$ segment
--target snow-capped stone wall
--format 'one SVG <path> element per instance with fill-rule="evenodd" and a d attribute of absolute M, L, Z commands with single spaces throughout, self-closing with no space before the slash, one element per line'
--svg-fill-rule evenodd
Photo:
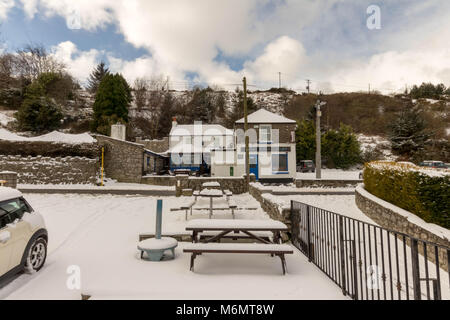
<path fill-rule="evenodd" d="M 17 172 L 17 179 L 19 184 L 94 184 L 97 180 L 99 159 L 92 159 L 81 157 L 56 157 L 56 158 L 37 156 L 38 157 L 28 157 L 4 155 L 0 155 L 0 171 L 12 171 Z"/>
<path fill-rule="evenodd" d="M 390 230 L 405 234 L 418 239 L 434 243 L 450 248 L 450 230 L 434 224 L 428 223 L 424 221 L 415 215 L 407 211 L 376 197 L 365 190 L 363 185 L 359 185 L 356 190 L 355 200 L 359 209 L 379 225 Z M 439 249 L 439 264 L 444 270 L 448 270 L 447 250 L 443 249 Z M 428 258 L 435 263 L 434 252 L 434 248 L 429 247 Z M 423 255 L 423 247 L 419 245 L 419 252 Z"/>

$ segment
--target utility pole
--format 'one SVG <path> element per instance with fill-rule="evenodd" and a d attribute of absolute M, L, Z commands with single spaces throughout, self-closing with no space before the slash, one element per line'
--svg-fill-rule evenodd
<path fill-rule="evenodd" d="M 370 82 L 368 88 L 369 88 L 368 93 L 371 94 L 371 87 Z"/>
<path fill-rule="evenodd" d="M 247 188 L 249 188 L 250 180 L 250 164 L 249 143 L 248 128 L 248 117 L 247 96 L 247 81 L 245 76 L 243 79 L 244 101 L 244 117 L 245 121 L 244 121 L 245 143 L 245 150 L 246 156 L 245 154 L 246 175 L 246 180 Z"/>
<path fill-rule="evenodd" d="M 307 83 L 307 87 L 306 88 L 308 92 L 309 95 L 310 91 L 310 88 L 311 80 L 307 79 L 306 81 Z"/>
<path fill-rule="evenodd" d="M 281 89 L 282 85 L 281 76 L 281 72 L 279 72 L 279 89 Z"/>
<path fill-rule="evenodd" d="M 316 127 L 316 179 L 320 179 L 322 178 L 321 171 L 322 162 L 321 157 L 321 118 L 322 114 L 321 107 L 322 106 L 326 105 L 326 102 L 321 102 L 319 99 L 316 104 L 316 116 L 317 120 Z"/>

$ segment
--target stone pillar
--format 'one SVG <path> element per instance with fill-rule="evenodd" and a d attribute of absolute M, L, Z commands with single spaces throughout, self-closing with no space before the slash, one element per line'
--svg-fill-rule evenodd
<path fill-rule="evenodd" d="M 183 194 L 183 190 L 188 188 L 188 182 L 189 176 L 187 175 L 177 175 L 176 178 L 176 197 L 181 197 Z"/>
<path fill-rule="evenodd" d="M 5 171 L 6 172 L 0 172 L 0 184 L 6 187 L 17 188 L 17 174 L 18 173 Z"/>

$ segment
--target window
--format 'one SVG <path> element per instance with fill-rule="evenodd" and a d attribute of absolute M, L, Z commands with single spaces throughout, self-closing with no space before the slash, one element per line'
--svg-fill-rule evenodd
<path fill-rule="evenodd" d="M 0 203 L 0 228 L 2 228 L 18 219 L 22 218 L 25 212 L 31 213 L 32 211 L 31 207 L 22 199 L 13 199 L 15 200 L 10 200 Z"/>
<path fill-rule="evenodd" d="M 271 143 L 272 141 L 272 130 L 271 125 L 261 125 L 259 129 L 259 142 L 262 143 Z"/>
<path fill-rule="evenodd" d="M 278 173 L 285 173 L 289 172 L 288 165 L 288 154 L 273 154 L 272 157 L 272 169 L 273 173 L 277 174 Z"/>

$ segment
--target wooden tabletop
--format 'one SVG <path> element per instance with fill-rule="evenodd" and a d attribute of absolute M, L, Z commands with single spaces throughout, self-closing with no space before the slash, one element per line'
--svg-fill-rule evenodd
<path fill-rule="evenodd" d="M 195 219 L 197 220 L 192 220 L 187 224 L 186 229 L 188 231 L 221 231 L 234 230 L 257 231 L 287 231 L 288 227 L 283 223 L 279 221 L 273 220 L 236 220 L 214 219 L 211 220 L 207 219 Z"/>

